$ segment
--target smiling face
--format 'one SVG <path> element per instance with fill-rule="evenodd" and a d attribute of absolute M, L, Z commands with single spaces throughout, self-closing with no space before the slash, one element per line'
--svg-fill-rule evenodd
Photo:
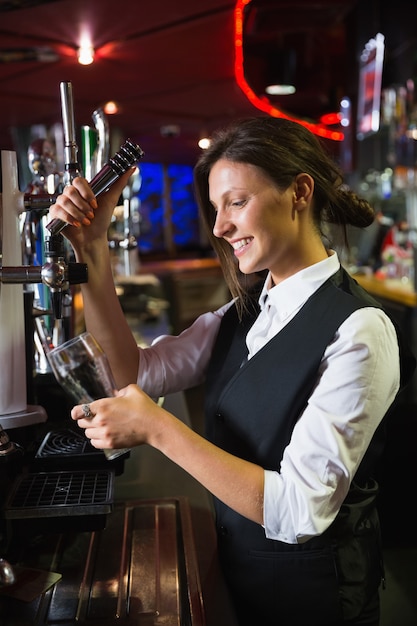
<path fill-rule="evenodd" d="M 209 179 L 210 200 L 216 212 L 216 218 L 212 233 L 217 237 L 222 238 L 232 246 L 241 271 L 246 274 L 257 272 L 267 269 L 271 271 L 274 282 L 277 283 L 312 263 L 325 258 L 326 252 L 311 219 L 310 210 L 314 185 L 310 176 L 302 174 L 298 175 L 287 189 L 281 190 L 257 167 L 249 164 L 220 159 L 211 168 Z"/>

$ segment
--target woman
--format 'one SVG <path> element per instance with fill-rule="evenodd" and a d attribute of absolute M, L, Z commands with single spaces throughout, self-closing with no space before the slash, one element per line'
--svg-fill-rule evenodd
<path fill-rule="evenodd" d="M 411 356 L 407 359 L 397 331 L 381 306 L 357 285 L 341 267 L 336 253 L 327 246 L 322 228 L 329 223 L 366 227 L 375 216 L 369 204 L 344 187 L 340 172 L 314 136 L 300 124 L 281 119 L 261 117 L 242 121 L 217 135 L 195 167 L 195 188 L 204 223 L 223 269 L 234 300 L 218 311 L 203 315 L 178 337 L 162 337 L 150 348 L 138 349 L 122 313 L 113 284 L 106 234 L 111 213 L 127 177 L 100 199 L 100 208 L 84 179 L 75 179 L 51 209 L 51 215 L 73 224 L 65 230 L 79 261 L 89 264 L 89 282 L 82 286 L 86 324 L 106 351 L 120 389 L 116 398 L 91 402 L 92 419 L 86 419 L 81 406 L 73 407 L 72 416 L 98 449 L 151 444 L 197 479 L 214 495 L 220 559 L 240 625 L 275 624 L 297 626 L 358 624 L 377 625 L 379 620 L 378 589 L 383 575 L 376 500 L 378 488 L 373 475 L 380 452 L 382 420 L 415 365 Z M 149 399 L 199 384 L 205 380 L 207 440 Z"/>

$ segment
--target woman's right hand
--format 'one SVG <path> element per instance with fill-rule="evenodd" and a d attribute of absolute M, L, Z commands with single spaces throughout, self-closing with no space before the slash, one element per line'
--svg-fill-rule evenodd
<path fill-rule="evenodd" d="M 113 213 L 122 192 L 135 168 L 132 168 L 117 180 L 107 192 L 103 193 L 96 199 L 90 186 L 86 179 L 80 176 L 73 179 L 70 185 L 66 186 L 49 210 L 50 220 L 57 219 L 64 221 L 68 224 L 63 233 L 75 247 L 90 243 L 97 239 L 107 238 L 107 233 Z"/>

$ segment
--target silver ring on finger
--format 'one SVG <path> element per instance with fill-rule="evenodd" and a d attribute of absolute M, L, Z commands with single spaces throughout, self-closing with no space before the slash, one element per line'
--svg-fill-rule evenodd
<path fill-rule="evenodd" d="M 96 415 L 91 411 L 91 409 L 89 404 L 83 404 L 82 406 L 82 410 L 86 418 L 92 418 Z"/>

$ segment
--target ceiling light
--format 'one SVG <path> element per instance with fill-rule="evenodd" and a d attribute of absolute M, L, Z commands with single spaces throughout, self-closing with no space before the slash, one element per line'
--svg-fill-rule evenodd
<path fill-rule="evenodd" d="M 93 63 L 94 59 L 94 49 L 91 44 L 82 44 L 79 49 L 78 52 L 78 62 L 82 65 L 89 65 Z"/>
<path fill-rule="evenodd" d="M 103 109 L 104 113 L 108 115 L 113 115 L 119 113 L 119 108 L 118 104 L 114 101 L 109 101 L 104 104 Z"/>
<path fill-rule="evenodd" d="M 267 83 L 265 88 L 265 92 L 270 95 L 290 95 L 296 92 L 295 82 L 296 64 L 296 54 L 294 49 L 277 49 L 271 53 L 267 61 Z"/>
<path fill-rule="evenodd" d="M 209 148 L 211 144 L 211 142 L 210 138 L 206 137 L 202 137 L 198 142 L 198 146 L 202 149 L 204 150 Z"/>
<path fill-rule="evenodd" d="M 80 42 L 78 52 L 78 62 L 83 65 L 89 65 L 93 63 L 94 59 L 94 49 L 92 43 L 91 37 L 87 28 L 83 28 L 80 37 Z"/>
<path fill-rule="evenodd" d="M 270 95 L 290 95 L 295 93 L 296 89 L 294 85 L 286 84 L 270 84 L 265 88 L 265 92 Z"/>

